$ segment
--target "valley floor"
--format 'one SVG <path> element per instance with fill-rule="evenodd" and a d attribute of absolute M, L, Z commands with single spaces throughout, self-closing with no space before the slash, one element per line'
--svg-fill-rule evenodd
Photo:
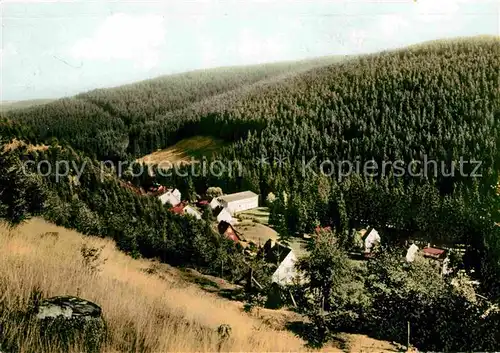
<path fill-rule="evenodd" d="M 111 240 L 84 236 L 78 233 L 48 223 L 40 219 L 34 219 L 13 230 L 0 224 L 0 284 L 5 290 L 2 295 L 7 307 L 15 309 L 26 305 L 32 288 L 39 287 L 45 296 L 74 295 L 93 301 L 102 307 L 104 316 L 110 328 L 111 339 L 106 348 L 106 352 L 129 351 L 154 352 L 185 352 L 189 351 L 208 352 L 218 351 L 218 338 L 215 329 L 222 324 L 229 324 L 232 328 L 231 338 L 220 350 L 229 351 L 288 352 L 306 351 L 305 342 L 289 331 L 282 330 L 283 322 L 294 318 L 295 313 L 260 309 L 250 314 L 244 312 L 242 302 L 227 300 L 206 291 L 184 279 L 181 271 L 162 264 L 161 271 L 148 271 L 155 263 L 151 261 L 133 259 L 118 251 Z M 358 352 L 372 352 L 395 351 L 389 343 L 375 340 L 359 335 L 344 335 L 343 350 Z M 102 248 L 102 253 L 95 261 L 85 262 L 80 250 L 85 245 L 89 248 Z M 29 337 L 20 343 L 24 350 L 29 350 L 35 337 Z M 6 334 L 16 338 L 16 327 L 7 327 Z M 340 348 L 331 346 L 325 350 L 340 352 Z M 136 341 L 142 341 L 142 348 L 134 347 Z"/>

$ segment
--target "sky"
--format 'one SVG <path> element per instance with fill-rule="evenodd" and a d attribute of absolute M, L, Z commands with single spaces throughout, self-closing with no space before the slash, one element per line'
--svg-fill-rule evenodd
<path fill-rule="evenodd" d="M 139 0 L 132 1 L 78 0 L 0 0 L 1 20 L 1 49 L 0 53 L 1 101 L 64 97 L 96 88 L 114 86 L 168 74 L 206 68 L 301 59 L 330 55 L 346 55 L 379 51 L 435 39 L 486 34 L 500 35 L 500 2 L 496 0 L 239 0 Z"/>

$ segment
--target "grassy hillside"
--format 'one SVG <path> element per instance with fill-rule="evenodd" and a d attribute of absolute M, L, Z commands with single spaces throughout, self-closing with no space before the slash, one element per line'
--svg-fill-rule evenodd
<path fill-rule="evenodd" d="M 0 282 L 3 294 L 1 300 L 12 311 L 26 308 L 30 291 L 38 286 L 45 296 L 64 295 L 77 295 L 100 304 L 111 333 L 111 339 L 105 351 L 133 351 L 131 339 L 145 340 L 143 352 L 189 351 L 208 352 L 217 351 L 217 339 L 216 328 L 221 324 L 230 324 L 233 330 L 233 339 L 222 349 L 226 351 L 271 351 L 282 352 L 303 350 L 304 342 L 285 331 L 279 332 L 243 312 L 241 304 L 221 299 L 181 280 L 174 272 L 161 278 L 144 272 L 153 264 L 144 260 L 134 260 L 118 251 L 110 240 L 91 238 L 50 224 L 39 219 L 35 219 L 12 231 L 0 225 Z M 0 322 L 4 329 L 1 339 L 17 341 L 19 351 L 32 351 L 36 346 L 35 337 L 28 332 L 18 332 L 23 329 L 6 323 L 8 312 L 0 312 Z M 106 260 L 100 267 L 100 273 L 94 273 L 86 266 L 80 253 L 83 244 L 96 248 L 103 248 L 100 261 Z"/>
<path fill-rule="evenodd" d="M 174 145 L 162 150 L 159 150 L 138 159 L 136 162 L 148 164 L 162 164 L 168 167 L 170 164 L 175 165 L 179 163 L 184 164 L 188 164 L 193 160 L 200 160 L 204 157 L 210 158 L 215 153 L 219 152 L 224 145 L 223 141 L 205 136 L 195 136 L 193 137 L 184 139 L 178 142 Z"/>
<path fill-rule="evenodd" d="M 290 332 L 277 330 L 264 321 L 277 323 L 280 314 L 279 310 L 268 317 L 264 308 L 258 317 L 243 312 L 243 303 L 223 299 L 183 280 L 183 276 L 178 270 L 172 269 L 159 275 L 146 270 L 154 267 L 155 263 L 145 260 L 134 260 L 118 251 L 110 240 L 91 238 L 48 223 L 40 219 L 34 219 L 14 230 L 10 230 L 0 223 L 0 283 L 3 293 L 0 303 L 6 304 L 8 311 L 0 311 L 0 323 L 4 329 L 2 339 L 6 342 L 17 342 L 19 351 L 37 351 L 36 339 L 33 331 L 23 332 L 23 328 L 8 324 L 9 312 L 26 309 L 31 290 L 37 286 L 45 296 L 63 295 L 77 295 L 97 303 L 101 306 L 112 337 L 103 351 L 110 352 L 133 352 L 133 339 L 143 340 L 141 352 L 217 352 L 218 337 L 215 329 L 222 324 L 229 324 L 232 328 L 232 338 L 220 349 L 224 351 L 265 352 L 306 352 L 305 343 Z M 349 351 L 357 352 L 361 349 L 366 350 L 375 349 L 379 352 L 391 351 L 392 346 L 386 342 L 373 340 L 359 335 L 342 336 Z M 83 246 L 102 249 L 98 262 L 98 272 L 92 271 L 83 260 L 81 250 Z M 341 352 L 342 350 L 332 347 L 325 347 L 322 351 Z M 52 352 L 59 352 L 58 347 L 53 347 Z"/>

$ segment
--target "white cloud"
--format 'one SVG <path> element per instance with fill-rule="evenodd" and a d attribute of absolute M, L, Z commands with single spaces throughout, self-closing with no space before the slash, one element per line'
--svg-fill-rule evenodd
<path fill-rule="evenodd" d="M 160 48 L 165 42 L 165 34 L 164 19 L 160 16 L 156 15 L 134 16 L 119 13 L 111 15 L 101 24 L 92 37 L 80 39 L 73 46 L 70 51 L 71 55 L 77 59 L 102 60 L 106 61 L 120 59 L 133 61 L 136 66 L 146 69 L 150 69 L 156 66 L 159 61 L 159 52 Z"/>
<path fill-rule="evenodd" d="M 354 53 L 363 49 L 365 41 L 367 38 L 367 34 L 365 30 L 359 29 L 354 29 L 349 32 L 348 38 L 350 46 L 349 44 L 348 48 L 352 49 L 348 52 L 350 53 Z"/>

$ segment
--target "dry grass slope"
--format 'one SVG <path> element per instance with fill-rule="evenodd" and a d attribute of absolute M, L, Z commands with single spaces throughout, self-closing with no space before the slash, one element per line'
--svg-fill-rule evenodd
<path fill-rule="evenodd" d="M 197 136 L 189 138 L 180 141 L 174 145 L 165 149 L 157 151 L 137 159 L 137 162 L 148 164 L 157 164 L 165 168 L 168 168 L 178 164 L 190 164 L 194 158 L 194 160 L 198 160 L 204 156 L 208 157 L 219 150 L 223 146 L 223 142 L 206 136 Z"/>
<path fill-rule="evenodd" d="M 13 139 L 11 142 L 4 145 L 4 151 L 7 151 L 16 149 L 22 147 L 26 147 L 28 151 L 43 151 L 48 150 L 49 146 L 41 144 L 40 145 L 36 145 L 28 144 L 23 141 L 17 139 Z"/>
<path fill-rule="evenodd" d="M 304 341 L 285 329 L 285 322 L 300 320 L 300 315 L 284 310 L 260 309 L 249 314 L 244 312 L 242 302 L 227 300 L 203 290 L 199 286 L 187 281 L 183 272 L 164 264 L 160 264 L 147 260 L 136 260 L 118 251 L 111 240 L 85 236 L 38 219 L 33 219 L 12 231 L 0 222 L 0 302 L 6 303 L 9 311 L 26 310 L 32 289 L 38 287 L 46 297 L 60 295 L 75 295 L 98 303 L 101 307 L 110 332 L 110 337 L 103 352 L 218 352 L 219 337 L 215 331 L 220 324 L 229 324 L 232 328 L 231 338 L 220 347 L 220 351 L 243 352 L 297 352 L 308 351 Z M 345 352 L 394 352 L 394 347 L 387 342 L 375 340 L 363 335 L 344 335 L 339 335 Z M 37 351 L 36 331 L 32 330 L 25 334 L 18 332 L 23 328 L 4 324 L 2 335 L 17 342 L 21 352 Z M 80 249 L 84 246 L 102 249 L 98 271 L 93 271 L 83 260 Z M 320 351 L 343 352 L 338 347 L 325 347 Z M 0 324 L 7 322 L 8 313 L 0 312 Z M 63 352 L 57 346 L 43 353 Z M 164 269 L 159 273 L 147 273 L 150 268 Z M 81 352 L 81 347 L 74 347 L 71 353 Z"/>
<path fill-rule="evenodd" d="M 63 295 L 77 295 L 101 305 L 110 330 L 111 338 L 105 349 L 106 352 L 128 351 L 141 352 L 217 352 L 218 339 L 215 329 L 221 324 L 229 324 L 232 328 L 232 337 L 221 349 L 225 351 L 270 351 L 274 352 L 305 351 L 304 342 L 289 332 L 274 330 L 260 320 L 241 311 L 241 303 L 227 301 L 179 279 L 175 274 L 163 278 L 143 272 L 152 265 L 150 261 L 133 259 L 118 251 L 112 242 L 104 239 L 85 237 L 76 232 L 55 226 L 39 219 L 34 219 L 12 231 L 0 224 L 0 285 L 6 289 L 2 294 L 10 309 L 25 309 L 32 288 L 38 286 L 46 296 Z M 103 247 L 102 258 L 107 259 L 98 273 L 90 271 L 83 262 L 80 250 L 83 244 L 94 247 Z M 35 339 L 34 335 L 20 343 L 22 351 L 30 351 Z M 20 336 L 15 327 L 6 327 L 3 333 L 14 339 Z M 142 340 L 142 349 L 133 343 Z M 59 350 L 54 346 L 54 353 Z"/>

